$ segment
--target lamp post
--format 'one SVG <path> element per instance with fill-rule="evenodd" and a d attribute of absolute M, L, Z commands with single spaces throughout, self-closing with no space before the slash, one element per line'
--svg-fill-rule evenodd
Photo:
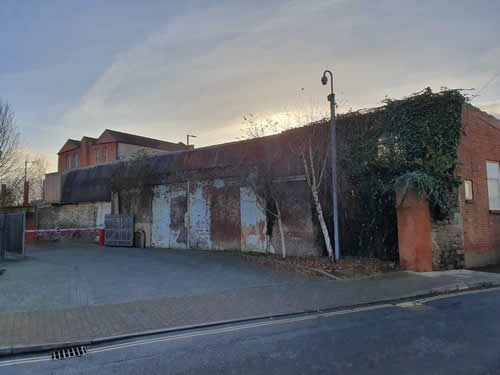
<path fill-rule="evenodd" d="M 335 108 L 335 95 L 333 91 L 333 73 L 329 70 L 325 70 L 321 79 L 322 84 L 327 86 L 328 80 L 327 75 L 330 75 L 331 92 L 327 98 L 330 103 L 331 116 L 330 121 L 330 135 L 331 157 L 332 179 L 333 210 L 334 232 L 334 251 L 335 261 L 338 261 L 340 257 L 339 242 L 338 210 L 337 187 L 337 171 L 336 160 L 337 156 L 336 137 Z"/>
<path fill-rule="evenodd" d="M 188 134 L 187 137 L 187 144 L 189 147 L 189 141 L 190 137 L 193 138 L 197 138 L 197 137 L 196 135 L 192 135 Z"/>

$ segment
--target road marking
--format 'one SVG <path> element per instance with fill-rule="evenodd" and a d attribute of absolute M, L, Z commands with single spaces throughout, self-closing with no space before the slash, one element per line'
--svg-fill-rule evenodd
<path fill-rule="evenodd" d="M 164 337 L 141 340 L 127 343 L 110 345 L 109 346 L 92 349 L 88 349 L 88 353 L 97 353 L 136 346 L 177 340 L 222 333 L 232 332 L 236 331 L 249 329 L 282 324 L 288 324 L 302 321 L 306 321 L 321 318 L 360 312 L 378 309 L 394 307 L 390 304 L 384 304 L 380 305 L 377 305 L 345 310 L 331 312 L 329 313 L 320 313 L 292 318 L 288 318 L 255 323 L 213 329 L 197 332 L 174 335 Z"/>
<path fill-rule="evenodd" d="M 52 360 L 50 356 L 46 355 L 48 356 L 39 357 L 35 357 L 27 358 L 23 359 L 11 360 L 0 362 L 0 367 L 8 366 L 11 365 L 22 364 L 39 362 L 50 361 Z"/>
<path fill-rule="evenodd" d="M 436 300 L 470 294 L 492 292 L 500 290 L 500 287 L 486 289 L 466 291 L 457 293 L 435 296 L 397 304 L 392 304 L 388 303 L 335 311 L 322 313 L 314 313 L 309 315 L 280 319 L 266 321 L 205 330 L 196 332 L 178 334 L 155 338 L 138 340 L 131 342 L 119 344 L 115 344 L 87 350 L 87 354 L 92 354 L 121 349 L 137 346 L 185 339 L 222 333 L 232 332 L 249 329 L 282 324 L 288 324 L 296 322 L 313 320 L 316 319 L 362 312 L 387 308 L 404 307 L 419 305 Z M 0 367 L 48 361 L 52 361 L 50 355 L 41 356 L 19 359 L 0 361 Z"/>
<path fill-rule="evenodd" d="M 420 303 L 425 303 L 433 301 L 442 299 L 451 298 L 463 295 L 475 294 L 492 292 L 500 290 L 500 287 L 492 287 L 492 288 L 473 290 L 471 290 L 453 293 L 439 295 L 416 300 L 413 302 Z"/>

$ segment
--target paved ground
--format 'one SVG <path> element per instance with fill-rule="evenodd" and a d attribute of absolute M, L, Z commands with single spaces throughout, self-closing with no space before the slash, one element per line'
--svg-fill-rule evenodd
<path fill-rule="evenodd" d="M 97 247 L 59 248 L 28 248 L 26 258 L 14 258 L 0 265 L 6 272 L 0 276 L 0 311 L 36 311 L 53 310 L 120 303 L 142 300 L 203 295 L 238 289 L 300 282 L 304 279 L 292 273 L 278 272 L 247 263 L 236 256 L 198 251 L 180 251 L 160 249 L 105 248 Z"/>
<path fill-rule="evenodd" d="M 51 361 L 47 354 L 6 359 L 0 362 L 0 372 L 5 375 L 32 373 L 41 374 L 267 374 L 494 374 L 500 373 L 500 325 L 498 321 L 500 314 L 500 290 L 455 296 L 404 307 L 391 305 L 372 307 L 370 311 L 354 312 L 345 311 L 342 315 L 307 315 L 283 320 L 265 321 L 184 332 L 180 334 L 159 336 L 89 347 L 87 356 L 61 361 Z"/>
<path fill-rule="evenodd" d="M 233 255 L 198 252 L 186 252 L 113 248 L 81 248 L 77 249 L 55 250 L 38 249 L 29 252 L 29 260 L 9 262 L 3 265 L 8 271 L 0 277 L 0 354 L 8 354 L 31 348 L 64 345 L 79 342 L 89 343 L 103 338 L 197 325 L 260 316 L 287 314 L 360 304 L 424 294 L 433 291 L 453 290 L 487 283 L 500 285 L 500 275 L 470 271 L 454 271 L 419 274 L 403 272 L 387 274 L 382 277 L 351 281 L 337 281 L 322 279 L 306 280 L 291 274 L 274 271 L 245 263 Z"/>

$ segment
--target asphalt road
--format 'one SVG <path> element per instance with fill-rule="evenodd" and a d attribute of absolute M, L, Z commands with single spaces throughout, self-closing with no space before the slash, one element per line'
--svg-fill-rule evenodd
<path fill-rule="evenodd" d="M 82 357 L 56 361 L 44 354 L 7 358 L 0 361 L 1 375 L 20 374 L 393 374 L 500 374 L 500 289 L 398 305 L 381 305 L 359 310 L 348 310 L 319 314 L 304 315 L 283 319 L 258 321 L 235 325 L 218 326 L 202 330 L 180 332 L 168 335 L 152 336 L 87 348 L 89 353 Z"/>

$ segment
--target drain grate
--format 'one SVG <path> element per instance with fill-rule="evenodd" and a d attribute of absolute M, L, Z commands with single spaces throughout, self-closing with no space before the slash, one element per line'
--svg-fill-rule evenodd
<path fill-rule="evenodd" d="M 63 348 L 52 352 L 51 358 L 54 360 L 59 360 L 71 358 L 85 355 L 87 352 L 86 347 L 82 346 L 76 346 L 78 347 Z"/>

